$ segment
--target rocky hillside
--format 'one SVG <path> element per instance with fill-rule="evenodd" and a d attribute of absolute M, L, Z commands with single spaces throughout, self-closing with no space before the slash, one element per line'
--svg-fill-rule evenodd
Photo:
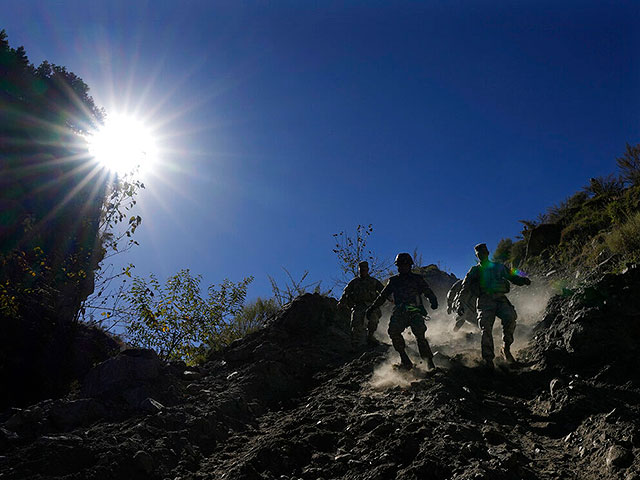
<path fill-rule="evenodd" d="M 0 419 L 0 479 L 167 479 L 493 479 L 640 479 L 640 392 L 637 363 L 640 317 L 640 269 L 630 267 L 620 274 L 603 276 L 588 285 L 552 298 L 545 311 L 546 298 L 527 310 L 525 288 L 515 292 L 514 301 L 521 310 L 517 355 L 522 363 L 513 369 L 501 364 L 493 375 L 478 369 L 479 333 L 470 326 L 451 333 L 452 319 L 442 312 L 434 316 L 427 334 L 435 349 L 438 372 L 428 375 L 420 367 L 402 374 L 391 365 L 398 361 L 381 326 L 379 334 L 384 343 L 365 351 L 351 352 L 346 318 L 339 316 L 334 299 L 308 294 L 289 304 L 266 328 L 233 344 L 222 355 L 193 370 L 182 364 L 163 365 L 151 350 L 127 350 L 95 367 L 72 396 L 6 412 Z"/>

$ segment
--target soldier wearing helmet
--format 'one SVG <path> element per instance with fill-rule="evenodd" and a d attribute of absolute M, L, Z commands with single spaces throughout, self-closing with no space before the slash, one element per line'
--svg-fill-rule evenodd
<path fill-rule="evenodd" d="M 392 276 L 387 284 L 378 297 L 367 310 L 367 317 L 371 316 L 376 309 L 383 305 L 386 300 L 392 300 L 395 304 L 388 328 L 388 333 L 394 347 L 401 357 L 400 368 L 411 369 L 413 364 L 405 350 L 405 343 L 402 333 L 409 326 L 416 338 L 420 355 L 425 360 L 428 371 L 435 369 L 432 352 L 425 336 L 426 330 L 425 318 L 427 313 L 423 305 L 421 296 L 424 294 L 429 300 L 432 309 L 436 309 L 438 305 L 437 298 L 425 280 L 422 276 L 411 272 L 413 260 L 409 253 L 399 253 L 394 261 L 398 269 L 398 275 Z"/>
<path fill-rule="evenodd" d="M 493 329 L 496 316 L 500 318 L 502 323 L 504 344 L 502 352 L 508 363 L 516 363 L 510 350 L 516 325 L 517 314 L 515 309 L 506 296 L 510 289 L 510 283 L 517 285 L 528 285 L 532 282 L 527 278 L 519 275 L 501 263 L 489 261 L 489 251 L 485 243 L 481 243 L 474 247 L 479 263 L 470 269 L 463 281 L 460 296 L 477 296 L 477 312 L 478 324 L 482 332 L 481 346 L 482 356 L 486 368 L 490 370 L 494 368 L 493 360 L 495 356 L 494 352 Z M 458 314 L 464 315 L 464 311 L 458 310 Z"/>
<path fill-rule="evenodd" d="M 353 347 L 358 348 L 363 346 L 365 341 L 371 345 L 375 344 L 374 336 L 381 314 L 379 309 L 376 309 L 368 319 L 366 316 L 366 311 L 368 306 L 370 306 L 384 287 L 381 282 L 370 275 L 368 262 L 363 261 L 358 264 L 358 276 L 349 282 L 345 288 L 338 305 L 351 309 L 351 338 Z"/>

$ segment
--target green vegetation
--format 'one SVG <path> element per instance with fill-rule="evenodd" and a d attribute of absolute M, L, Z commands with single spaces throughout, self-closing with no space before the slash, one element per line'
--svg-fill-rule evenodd
<path fill-rule="evenodd" d="M 129 318 L 125 321 L 128 340 L 134 345 L 154 349 L 163 360 L 182 359 L 192 364 L 203 358 L 208 349 L 219 349 L 256 327 L 263 312 L 269 306 L 253 304 L 253 312 L 243 309 L 247 288 L 254 277 L 248 277 L 237 283 L 225 279 L 219 286 L 211 285 L 206 289 L 206 298 L 200 288 L 201 276 L 192 276 L 187 268 L 168 278 L 163 286 L 153 274 L 147 279 L 135 276 L 132 286 L 126 295 Z"/>
<path fill-rule="evenodd" d="M 640 144 L 633 146 L 626 144 L 626 150 L 622 156 L 616 159 L 617 164 L 621 172 L 621 178 L 624 183 L 636 186 L 640 186 Z"/>
<path fill-rule="evenodd" d="M 619 255 L 624 257 L 631 261 L 640 261 L 640 212 L 637 212 L 625 222 L 612 230 L 605 240 L 606 246 L 612 254 Z"/>
<path fill-rule="evenodd" d="M 65 392 L 74 376 L 86 371 L 94 360 L 101 361 L 107 354 L 101 346 L 78 354 L 82 339 L 107 337 L 78 322 L 87 296 L 103 281 L 95 273 L 105 258 L 133 243 L 132 235 L 142 219 L 130 211 L 141 183 L 128 179 L 115 181 L 90 158 L 85 135 L 103 123 L 104 112 L 95 105 L 85 82 L 64 67 L 44 62 L 37 66 L 31 65 L 23 47 L 11 48 L 3 29 L 0 33 L 0 232 L 0 315 L 3 321 L 3 333 L 0 337 L 0 386 L 22 384 L 22 390 L 8 393 L 0 401 L 0 409 L 8 403 L 16 405 Z"/>
<path fill-rule="evenodd" d="M 3 134 L 2 154 L 0 158 L 0 263 L 3 274 L 0 296 L 0 313 L 13 318 L 40 317 L 40 322 L 67 323 L 75 320 L 87 310 L 80 306 L 94 289 L 101 295 L 114 275 L 101 271 L 100 263 L 115 253 L 125 250 L 136 243 L 132 236 L 142 220 L 140 216 L 131 214 L 137 192 L 145 185 L 130 177 L 113 179 L 95 164 L 90 157 L 84 136 L 103 122 L 104 112 L 95 105 L 85 82 L 65 68 L 45 61 L 37 67 L 30 63 L 23 47 L 11 48 L 3 29 L 0 33 L 0 128 Z"/>
<path fill-rule="evenodd" d="M 636 261 L 640 258 L 639 224 L 640 206 L 640 144 L 635 146 L 627 145 L 625 154 L 616 160 L 620 174 L 590 179 L 589 184 L 559 204 L 550 207 L 534 221 L 522 220 L 524 227 L 518 240 L 501 239 L 493 256 L 516 266 L 522 266 L 532 271 L 547 271 L 552 269 L 569 270 L 594 267 L 606 261 L 614 268 L 627 262 Z M 559 241 L 545 245 L 543 251 L 532 255 L 528 250 L 534 230 L 544 224 L 555 224 L 561 229 Z"/>

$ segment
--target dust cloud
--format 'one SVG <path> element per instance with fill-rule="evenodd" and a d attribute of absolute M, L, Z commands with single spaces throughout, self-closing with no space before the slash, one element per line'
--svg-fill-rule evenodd
<path fill-rule="evenodd" d="M 468 367 L 478 366 L 481 360 L 480 349 L 481 332 L 476 325 L 465 323 L 458 332 L 453 331 L 455 320 L 455 314 L 446 314 L 446 299 L 439 299 L 440 307 L 434 311 L 430 311 L 426 335 L 432 349 L 436 366 L 441 369 L 449 369 L 453 363 Z M 512 352 L 518 358 L 517 353 L 528 344 L 533 335 L 533 328 L 541 319 L 549 299 L 559 291 L 559 287 L 545 278 L 534 278 L 530 286 L 516 287 L 507 295 L 518 313 L 517 325 Z M 387 390 L 395 387 L 406 388 L 413 382 L 428 375 L 419 356 L 415 339 L 410 329 L 406 329 L 403 335 L 407 345 L 407 353 L 416 366 L 409 372 L 394 368 L 400 361 L 398 353 L 392 348 L 383 362 L 376 366 L 368 385 L 375 390 Z M 381 343 L 391 344 L 387 331 L 393 305 L 386 303 L 382 310 L 382 315 L 375 336 Z M 496 319 L 494 326 L 494 341 L 497 358 L 502 342 L 502 331 L 500 319 Z"/>

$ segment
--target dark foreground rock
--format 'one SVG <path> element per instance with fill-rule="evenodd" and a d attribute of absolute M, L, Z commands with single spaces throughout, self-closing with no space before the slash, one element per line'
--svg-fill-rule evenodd
<path fill-rule="evenodd" d="M 610 376 L 604 363 L 594 375 L 588 374 L 599 362 L 594 358 L 586 369 L 584 360 L 558 369 L 547 354 L 564 327 L 552 321 L 556 334 L 541 330 L 530 351 L 531 362 L 510 368 L 500 362 L 492 375 L 468 364 L 463 353 L 436 356 L 437 372 L 428 375 L 421 366 L 404 374 L 390 366 L 397 358 L 385 343 L 365 351 L 351 352 L 346 319 L 337 314 L 335 300 L 308 294 L 288 305 L 267 328 L 235 343 L 190 375 L 179 365 L 158 365 L 150 352 L 136 351 L 97 366 L 75 397 L 46 402 L 12 414 L 0 428 L 0 479 L 122 479 L 244 479 L 248 480 L 347 479 L 632 479 L 640 476 L 640 389 L 634 372 Z M 149 396 L 133 407 L 123 393 L 139 384 L 147 385 Z M 610 280 L 623 288 L 632 277 Z M 123 370 L 138 379 L 128 384 Z M 74 426 L 74 418 L 82 418 L 82 426 Z M 564 349 L 568 359 L 575 352 Z"/>
<path fill-rule="evenodd" d="M 630 265 L 619 274 L 609 273 L 592 282 L 581 286 L 574 291 L 568 291 L 551 299 L 543 318 L 536 328 L 536 334 L 530 349 L 532 358 L 554 368 L 565 368 L 578 369 L 595 374 L 606 365 L 610 374 L 621 373 L 624 378 L 630 375 L 636 378 L 640 362 L 638 351 L 640 343 L 640 266 Z"/>

